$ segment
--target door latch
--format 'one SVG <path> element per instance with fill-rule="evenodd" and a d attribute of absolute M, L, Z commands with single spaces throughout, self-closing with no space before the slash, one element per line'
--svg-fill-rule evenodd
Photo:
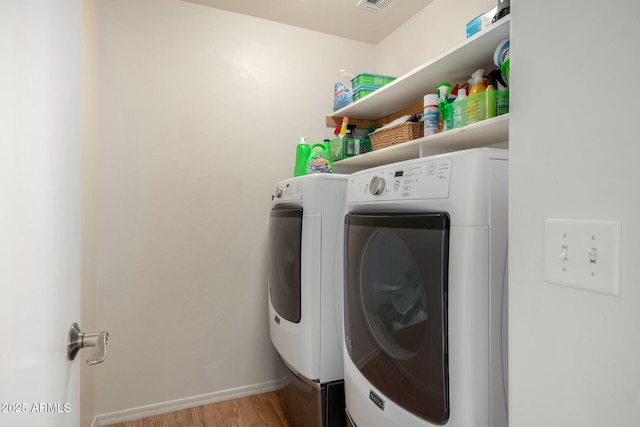
<path fill-rule="evenodd" d="M 86 362 L 89 365 L 95 365 L 103 362 L 106 358 L 108 340 L 109 332 L 83 333 L 77 323 L 73 323 L 69 330 L 67 350 L 69 360 L 74 360 L 80 349 L 87 347 L 95 347 Z"/>

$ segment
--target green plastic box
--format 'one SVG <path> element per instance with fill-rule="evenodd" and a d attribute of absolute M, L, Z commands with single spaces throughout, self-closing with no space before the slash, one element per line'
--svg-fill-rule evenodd
<path fill-rule="evenodd" d="M 344 138 L 338 138 L 330 140 L 330 153 L 332 161 L 336 161 L 351 157 L 355 155 L 363 154 L 367 152 L 373 151 L 372 145 L 370 139 L 348 138 Z"/>
<path fill-rule="evenodd" d="M 484 91 L 475 95 L 470 96 L 456 103 L 446 105 L 447 113 L 447 121 L 448 129 L 453 129 L 458 128 L 480 121 L 500 115 L 505 114 L 509 112 L 509 90 L 503 91 Z"/>
<path fill-rule="evenodd" d="M 385 85 L 391 82 L 397 78 L 395 77 L 380 75 L 365 73 L 359 74 L 351 80 L 353 91 L 357 90 L 359 86 L 366 85 L 372 85 L 380 87 Z"/>
<path fill-rule="evenodd" d="M 374 92 L 377 89 L 371 89 L 361 88 L 359 89 L 353 93 L 353 102 L 354 102 Z"/>

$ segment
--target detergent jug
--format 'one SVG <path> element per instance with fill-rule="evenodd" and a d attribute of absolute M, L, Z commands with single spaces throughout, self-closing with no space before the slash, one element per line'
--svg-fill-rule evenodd
<path fill-rule="evenodd" d="M 330 143 L 328 142 L 308 144 L 301 139 L 297 147 L 296 156 L 296 162 L 294 172 L 294 176 L 297 176 L 316 173 L 333 173 L 333 167 L 330 152 Z"/>

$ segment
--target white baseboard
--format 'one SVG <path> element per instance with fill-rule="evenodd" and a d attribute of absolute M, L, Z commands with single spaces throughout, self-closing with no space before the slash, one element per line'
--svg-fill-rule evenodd
<path fill-rule="evenodd" d="M 286 384 L 286 377 L 278 380 L 226 390 L 155 404 L 115 412 L 96 416 L 92 427 L 97 426 L 103 426 L 130 421 L 150 416 L 164 414 L 189 408 L 201 406 L 237 398 L 245 397 L 282 389 Z"/>

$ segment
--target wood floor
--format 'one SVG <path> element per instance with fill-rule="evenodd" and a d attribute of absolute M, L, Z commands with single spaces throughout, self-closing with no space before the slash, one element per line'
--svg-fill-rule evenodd
<path fill-rule="evenodd" d="M 236 399 L 160 415 L 147 417 L 138 420 L 115 424 L 106 427 L 246 427 L 289 427 L 283 411 L 278 392 L 271 392 L 263 394 Z"/>

